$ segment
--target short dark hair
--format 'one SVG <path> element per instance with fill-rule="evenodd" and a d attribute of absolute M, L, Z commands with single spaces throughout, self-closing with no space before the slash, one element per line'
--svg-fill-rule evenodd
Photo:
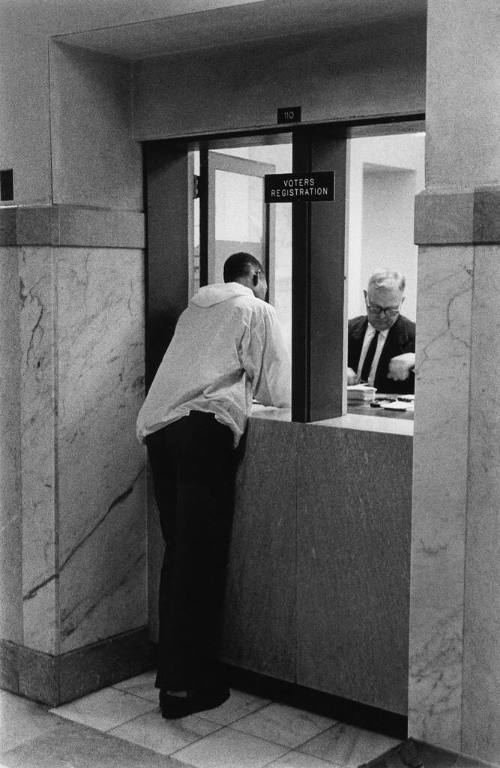
<path fill-rule="evenodd" d="M 262 266 L 256 257 L 246 252 L 236 252 L 229 256 L 226 260 L 224 264 L 223 274 L 224 282 L 231 282 L 236 280 L 239 278 L 247 276 L 253 271 L 258 270 L 262 270 Z"/>

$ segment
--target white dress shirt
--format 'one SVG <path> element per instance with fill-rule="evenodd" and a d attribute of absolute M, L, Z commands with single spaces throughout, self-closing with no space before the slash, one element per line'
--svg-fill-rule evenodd
<path fill-rule="evenodd" d="M 380 356 L 386 341 L 389 329 L 379 331 L 377 345 L 371 367 L 368 379 L 368 383 L 371 387 L 373 385 Z M 359 360 L 357 372 L 358 378 L 360 377 L 366 355 L 372 339 L 376 332 L 376 329 L 369 323 L 368 323 Z"/>
<path fill-rule="evenodd" d="M 187 415 L 191 409 L 213 413 L 217 420 L 231 428 L 237 444 L 244 431 L 254 398 L 263 405 L 290 407 L 290 361 L 274 307 L 254 296 L 250 288 L 234 282 L 204 286 L 191 300 L 179 318 L 174 336 L 163 358 L 137 419 L 137 435 L 140 442 L 149 434 Z"/>

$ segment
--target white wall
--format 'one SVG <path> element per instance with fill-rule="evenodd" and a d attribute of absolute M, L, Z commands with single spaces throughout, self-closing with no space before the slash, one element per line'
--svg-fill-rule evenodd
<path fill-rule="evenodd" d="M 447 186 L 470 189 L 478 184 L 491 185 L 500 184 L 500 154 L 499 150 L 500 112 L 498 108 L 500 73 L 499 41 L 500 11 L 498 0 L 475 0 L 469 4 L 472 12 L 482 19 L 482 23 L 471 22 L 461 11 L 461 4 L 453 0 L 439 0 L 439 2 L 429 2 L 429 50 L 439 51 L 439 66 L 430 66 L 428 74 L 429 99 L 427 105 L 427 118 L 430 124 L 439 126 L 427 146 L 429 172 L 427 182 L 429 188 Z M 474 136 L 475 152 L 470 151 L 470 136 Z M 450 119 L 442 121 L 443 110 L 450 115 Z M 449 34 L 451 19 L 453 34 Z"/>
<path fill-rule="evenodd" d="M 408 280 L 403 313 L 414 320 L 416 315 L 417 273 L 417 260 L 418 250 L 414 243 L 414 196 L 424 188 L 424 134 L 418 133 L 352 139 L 349 143 L 348 188 L 347 266 L 348 280 L 348 316 L 353 317 L 365 313 L 363 293 L 370 275 L 376 268 L 396 269 L 403 272 Z"/>
<path fill-rule="evenodd" d="M 137 210 L 142 210 L 142 165 L 140 144 L 131 138 L 130 81 L 130 65 L 118 59 L 54 43 L 50 47 L 51 103 L 51 139 L 53 159 L 53 202 L 80 204 Z"/>
<path fill-rule="evenodd" d="M 354 118 L 358 116 L 405 114 L 423 111 L 425 104 L 425 22 L 404 25 L 367 25 L 363 30 L 350 30 L 344 37 L 323 35 L 313 39 L 269 41 L 252 46 L 229 47 L 216 51 L 198 51 L 194 54 L 148 59 L 134 65 L 134 134 L 139 140 L 276 125 L 278 107 L 301 105 L 303 122 L 310 122 Z"/>
<path fill-rule="evenodd" d="M 172 16 L 237 4 L 240 0 L 125 0 L 0 0 L 0 169 L 14 168 L 15 204 L 48 204 L 52 202 L 51 153 L 49 102 L 49 77 L 48 54 L 49 40 L 52 36 Z M 79 145 L 82 134 L 81 130 L 77 130 L 72 145 L 73 152 L 79 156 L 81 174 L 85 173 L 87 156 Z"/>
<path fill-rule="evenodd" d="M 276 125 L 276 107 L 302 104 L 304 121 L 334 120 L 339 118 L 422 111 L 425 98 L 425 22 L 397 26 L 375 25 L 335 38 L 325 36 L 307 41 L 292 40 L 226 49 L 145 61 L 135 66 L 135 139 L 139 139 L 262 125 Z M 50 53 L 54 69 L 49 73 L 49 40 L 55 36 L 236 4 L 237 0 L 85 0 L 0 0 L 0 61 L 1 85 L 0 132 L 0 169 L 14 168 L 15 204 L 43 204 L 86 201 L 93 192 L 99 205 L 129 207 L 128 190 L 123 200 L 116 200 L 116 189 L 129 185 L 126 173 L 115 186 L 117 150 L 121 150 L 123 165 L 128 159 L 122 132 L 117 145 L 112 146 L 117 133 L 112 129 L 107 144 L 110 154 L 104 153 L 106 125 L 116 127 L 123 116 L 121 99 L 111 94 L 112 77 L 105 83 L 109 70 L 117 68 L 119 63 L 98 65 L 98 58 L 89 56 L 86 68 L 81 66 L 83 58 L 66 52 L 68 69 L 61 72 L 54 58 L 61 60 L 62 53 Z M 105 91 L 110 96 L 108 107 L 116 110 L 110 121 L 105 116 L 95 149 L 90 139 L 98 130 Z M 59 103 L 64 104 L 65 115 L 58 113 Z M 53 150 L 55 167 L 54 188 L 52 176 Z M 116 85 L 121 94 L 123 81 Z M 96 148 L 101 167 L 96 161 Z"/>
<path fill-rule="evenodd" d="M 414 321 L 416 316 L 416 290 L 417 250 L 413 243 L 413 215 L 415 192 L 415 172 L 391 169 L 378 171 L 372 170 L 364 173 L 363 213 L 362 222 L 362 255 L 361 284 L 366 287 L 370 275 L 380 267 L 401 271 L 407 278 L 406 296 L 402 312 Z"/>

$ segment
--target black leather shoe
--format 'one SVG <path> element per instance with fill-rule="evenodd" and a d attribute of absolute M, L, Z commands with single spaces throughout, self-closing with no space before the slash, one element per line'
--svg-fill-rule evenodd
<path fill-rule="evenodd" d="M 202 692 L 190 692 L 188 696 L 182 697 L 169 694 L 164 691 L 160 690 L 160 707 L 163 718 L 168 719 L 175 719 L 182 718 L 194 713 L 214 708 L 219 706 L 230 697 L 230 688 L 224 687 L 216 691 Z"/>

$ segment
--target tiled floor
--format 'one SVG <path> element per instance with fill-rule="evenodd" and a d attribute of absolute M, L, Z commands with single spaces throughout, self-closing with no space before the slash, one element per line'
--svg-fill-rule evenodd
<path fill-rule="evenodd" d="M 158 706 L 153 673 L 148 673 L 51 710 L 0 690 L 0 768 L 136 768 L 185 768 L 189 766 L 203 768 L 353 768 L 374 759 L 398 744 L 397 740 L 342 724 L 334 720 L 233 690 L 230 699 L 218 708 L 170 722 L 162 719 Z"/>

